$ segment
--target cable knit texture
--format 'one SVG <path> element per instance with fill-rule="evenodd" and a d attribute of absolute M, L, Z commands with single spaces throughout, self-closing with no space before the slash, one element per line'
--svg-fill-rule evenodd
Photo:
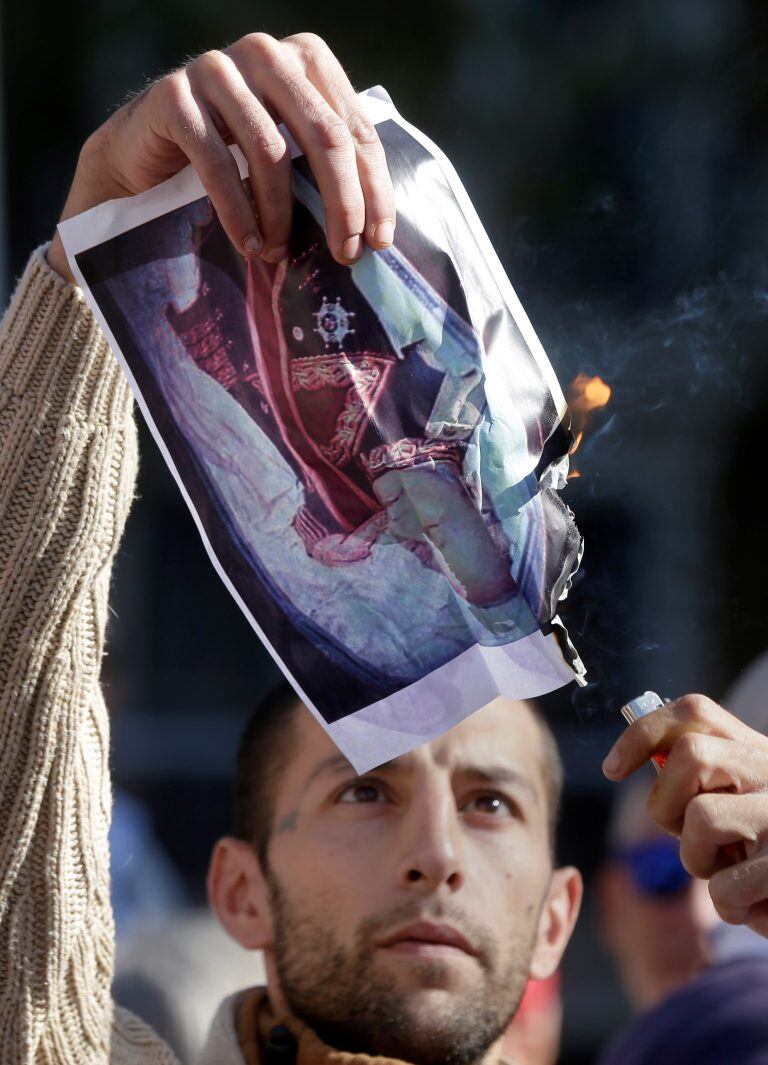
<path fill-rule="evenodd" d="M 136 433 L 129 387 L 81 293 L 51 270 L 39 248 L 25 271 L 0 326 L 0 1061 L 4 1064 L 106 1065 L 172 1065 L 175 1059 L 161 1041 L 136 1018 L 112 1006 L 110 990 L 113 969 L 114 933 L 109 893 L 109 723 L 99 684 L 111 566 L 133 496 L 137 462 Z"/>

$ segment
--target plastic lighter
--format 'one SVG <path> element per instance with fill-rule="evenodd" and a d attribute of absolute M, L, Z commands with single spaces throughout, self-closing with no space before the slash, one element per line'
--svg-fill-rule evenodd
<path fill-rule="evenodd" d="M 667 701 L 653 691 L 647 691 L 641 695 L 636 697 L 621 707 L 621 713 L 626 720 L 630 724 L 664 706 Z M 660 773 L 666 763 L 667 753 L 661 752 L 654 755 L 651 760 L 656 771 Z"/>

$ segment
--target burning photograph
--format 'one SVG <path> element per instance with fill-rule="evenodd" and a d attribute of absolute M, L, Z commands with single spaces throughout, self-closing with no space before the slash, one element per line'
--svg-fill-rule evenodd
<path fill-rule="evenodd" d="M 85 290 L 126 368 L 150 426 L 181 487 L 220 576 L 299 692 L 356 766 L 393 756 L 450 726 L 498 694 L 532 698 L 571 681 L 583 671 L 556 614 L 580 558 L 580 537 L 557 491 L 565 483 L 571 439 L 566 404 L 550 366 L 458 179 L 438 149 L 400 119 L 384 93 L 368 95 L 399 199 L 397 240 L 392 248 L 366 252 L 353 267 L 336 263 L 326 244 L 323 203 L 305 158 L 293 159 L 294 218 L 289 258 L 275 264 L 238 257 L 191 171 L 141 197 L 140 214 L 113 203 L 108 221 L 79 217 L 61 227 Z"/>

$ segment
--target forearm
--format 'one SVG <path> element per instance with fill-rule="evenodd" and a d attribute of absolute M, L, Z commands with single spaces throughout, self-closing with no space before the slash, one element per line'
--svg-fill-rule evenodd
<path fill-rule="evenodd" d="M 109 896 L 108 828 L 109 824 L 108 722 L 97 684 L 105 627 L 110 567 L 132 498 L 136 466 L 136 442 L 129 389 L 80 293 L 51 271 L 37 252 L 0 326 L 0 857 L 0 1059 L 4 1062 L 31 1062 L 63 1052 L 79 1062 L 108 1061 L 111 1017 L 112 929 Z"/>

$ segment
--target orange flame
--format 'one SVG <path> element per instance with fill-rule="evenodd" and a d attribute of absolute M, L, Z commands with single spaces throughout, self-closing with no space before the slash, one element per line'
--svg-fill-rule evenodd
<path fill-rule="evenodd" d="M 585 419 L 587 414 L 606 405 L 610 399 L 612 392 L 611 387 L 599 377 L 590 377 L 580 372 L 571 384 L 569 392 L 569 406 L 574 417 L 574 421 Z"/>
<path fill-rule="evenodd" d="M 611 387 L 598 376 L 590 377 L 583 373 L 579 373 L 570 385 L 568 402 L 572 417 L 572 427 L 574 434 L 574 442 L 570 450 L 572 456 L 582 444 L 587 425 L 593 412 L 606 406 L 610 399 L 612 392 Z M 581 476 L 580 471 L 572 468 L 568 476 L 569 480 Z"/>

